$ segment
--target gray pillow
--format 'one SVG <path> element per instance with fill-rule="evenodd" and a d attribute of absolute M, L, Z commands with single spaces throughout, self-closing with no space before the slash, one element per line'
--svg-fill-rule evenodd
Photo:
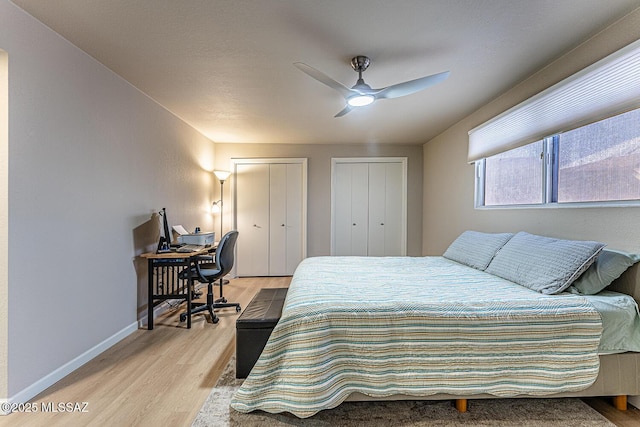
<path fill-rule="evenodd" d="M 443 257 L 480 270 L 485 270 L 498 250 L 513 236 L 513 233 L 485 233 L 474 231 L 465 231 L 450 245 L 443 255 Z"/>
<path fill-rule="evenodd" d="M 631 266 L 640 260 L 640 255 L 613 250 L 608 249 L 604 249 L 598 256 L 593 264 L 569 287 L 568 291 L 575 293 L 586 295 L 593 295 L 598 293 L 608 286 Z"/>
<path fill-rule="evenodd" d="M 544 294 L 553 294 L 561 292 L 570 286 L 595 260 L 597 256 L 605 245 L 601 243 L 592 241 L 584 241 L 564 240 L 535 235 L 524 232 L 519 232 L 500 249 L 485 271 L 519 284 L 528 288 Z"/>

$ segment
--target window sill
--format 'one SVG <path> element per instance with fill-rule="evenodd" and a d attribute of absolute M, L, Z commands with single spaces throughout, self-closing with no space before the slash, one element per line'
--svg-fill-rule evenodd
<path fill-rule="evenodd" d="M 557 209 L 574 208 L 572 209 L 581 208 L 619 208 L 640 207 L 640 200 L 636 200 L 632 201 L 604 202 L 583 202 L 561 203 L 532 204 L 526 205 L 504 205 L 482 206 L 475 206 L 475 210 L 516 209 Z"/>

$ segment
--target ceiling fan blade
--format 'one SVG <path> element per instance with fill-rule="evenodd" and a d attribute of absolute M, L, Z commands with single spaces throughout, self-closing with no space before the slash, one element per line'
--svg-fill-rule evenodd
<path fill-rule="evenodd" d="M 347 104 L 344 109 L 337 113 L 334 117 L 335 118 L 341 117 L 345 115 L 351 111 L 354 108 Z"/>
<path fill-rule="evenodd" d="M 354 93 L 351 90 L 320 71 L 306 64 L 299 62 L 292 64 L 299 69 L 313 78 L 326 85 L 336 90 L 341 93 L 341 95 L 346 98 Z"/>
<path fill-rule="evenodd" d="M 380 90 L 375 95 L 376 99 L 395 98 L 408 95 L 425 89 L 431 86 L 439 83 L 447 79 L 451 72 L 447 71 L 444 72 L 424 77 L 390 86 Z"/>

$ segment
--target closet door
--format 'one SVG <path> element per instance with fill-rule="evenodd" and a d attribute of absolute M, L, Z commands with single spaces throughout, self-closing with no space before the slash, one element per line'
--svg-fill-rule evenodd
<path fill-rule="evenodd" d="M 237 244 L 237 275 L 242 276 L 265 276 L 269 273 L 269 191 L 270 173 L 268 164 L 237 164 L 236 169 L 236 212 L 243 213 L 237 216 L 237 229 L 239 233 Z"/>
<path fill-rule="evenodd" d="M 287 182 L 287 172 L 285 164 L 273 164 L 268 166 L 270 170 L 269 183 L 269 227 L 270 231 L 269 248 L 269 275 L 285 275 L 286 267 L 286 244 L 287 240 L 286 229 L 287 203 L 287 194 L 286 190 Z"/>
<path fill-rule="evenodd" d="M 357 255 L 366 256 L 368 251 L 368 182 L 369 176 L 367 163 L 339 163 L 334 165 L 334 222 L 333 226 L 334 242 L 334 255 Z"/>
<path fill-rule="evenodd" d="M 298 265 L 306 255 L 306 159 L 237 159 L 235 163 L 236 181 L 235 192 L 236 208 L 234 212 L 236 227 L 240 234 L 236 262 L 238 276 L 283 276 L 292 275 Z"/>
<path fill-rule="evenodd" d="M 402 163 L 369 163 L 369 207 L 368 256 L 395 256 L 403 254 L 402 247 Z"/>
<path fill-rule="evenodd" d="M 269 191 L 270 197 L 269 207 L 270 211 L 269 276 L 281 276 L 292 275 L 296 267 L 302 259 L 302 180 L 302 164 L 270 164 L 270 171 Z"/>
<path fill-rule="evenodd" d="M 333 222 L 332 226 L 333 236 L 333 249 L 332 254 L 341 256 L 344 255 L 350 255 L 351 251 L 351 197 L 352 177 L 350 164 L 341 163 L 334 166 L 333 175 Z"/>
<path fill-rule="evenodd" d="M 359 159 L 333 159 L 332 202 L 332 255 L 384 256 L 400 256 L 406 254 L 406 158 L 361 158 Z"/>
<path fill-rule="evenodd" d="M 284 223 L 286 232 L 286 245 L 285 266 L 284 275 L 292 275 L 298 265 L 304 258 L 304 251 L 303 246 L 305 242 L 303 236 L 303 229 L 306 225 L 303 216 L 304 212 L 303 208 L 304 204 L 303 196 L 304 192 L 303 187 L 304 178 L 303 173 L 303 165 L 299 163 L 286 164 L 286 219 Z"/>

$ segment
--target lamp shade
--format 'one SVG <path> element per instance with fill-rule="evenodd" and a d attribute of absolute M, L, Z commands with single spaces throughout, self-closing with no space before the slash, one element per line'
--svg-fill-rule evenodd
<path fill-rule="evenodd" d="M 230 173 L 231 172 L 227 171 L 216 170 L 212 172 L 216 175 L 215 176 L 221 181 L 224 181 L 229 177 Z"/>

